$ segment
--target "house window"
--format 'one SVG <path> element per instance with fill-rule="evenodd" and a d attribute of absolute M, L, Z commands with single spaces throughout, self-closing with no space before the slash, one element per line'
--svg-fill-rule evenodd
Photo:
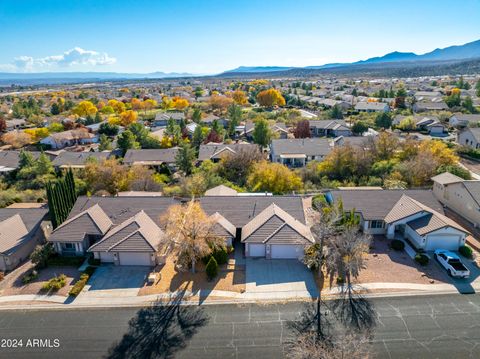
<path fill-rule="evenodd" d="M 370 228 L 375 229 L 385 228 L 384 227 L 384 222 L 380 220 L 374 220 L 370 221 Z"/>
<path fill-rule="evenodd" d="M 62 247 L 63 247 L 64 250 L 69 251 L 75 251 L 75 244 L 73 243 L 63 243 Z"/>

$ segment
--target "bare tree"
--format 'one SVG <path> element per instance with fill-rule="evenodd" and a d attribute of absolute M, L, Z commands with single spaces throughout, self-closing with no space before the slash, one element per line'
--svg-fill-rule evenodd
<path fill-rule="evenodd" d="M 174 254 L 177 258 L 177 262 L 183 269 L 191 266 L 192 272 L 195 272 L 195 265 L 198 260 L 210 254 L 214 250 L 224 246 L 225 242 L 223 238 L 215 234 L 214 229 L 215 221 L 205 213 L 198 202 L 193 199 L 188 204 L 182 205 L 172 205 L 161 218 L 161 221 L 164 226 L 164 237 L 159 248 Z"/>
<path fill-rule="evenodd" d="M 369 359 L 369 334 L 360 334 L 352 332 L 348 332 L 342 333 L 335 337 L 331 337 L 327 339 L 320 339 L 315 331 L 306 331 L 299 335 L 288 347 L 288 352 L 287 357 L 294 359 L 312 359 L 316 358 L 327 359 Z"/>

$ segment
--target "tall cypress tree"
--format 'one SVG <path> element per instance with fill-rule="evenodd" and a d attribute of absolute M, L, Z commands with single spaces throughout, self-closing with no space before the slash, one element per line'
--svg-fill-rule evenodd
<path fill-rule="evenodd" d="M 74 205 L 77 197 L 73 173 L 70 168 L 66 174 L 66 175 L 54 181 L 48 182 L 46 186 L 47 196 L 53 228 L 55 228 L 65 221 Z"/>

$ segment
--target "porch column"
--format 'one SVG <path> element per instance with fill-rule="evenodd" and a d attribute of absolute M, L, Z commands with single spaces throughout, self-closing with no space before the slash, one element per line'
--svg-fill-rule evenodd
<path fill-rule="evenodd" d="M 395 233 L 395 225 L 391 224 L 388 224 L 387 229 L 387 238 L 390 239 L 394 239 Z"/>

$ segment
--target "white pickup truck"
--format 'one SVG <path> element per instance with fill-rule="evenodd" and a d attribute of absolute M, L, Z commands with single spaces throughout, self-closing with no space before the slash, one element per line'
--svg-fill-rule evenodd
<path fill-rule="evenodd" d="M 470 274 L 469 270 L 461 261 L 458 255 L 450 251 L 438 249 L 434 253 L 435 258 L 447 271 L 450 276 L 455 277 L 464 278 L 468 278 Z"/>

